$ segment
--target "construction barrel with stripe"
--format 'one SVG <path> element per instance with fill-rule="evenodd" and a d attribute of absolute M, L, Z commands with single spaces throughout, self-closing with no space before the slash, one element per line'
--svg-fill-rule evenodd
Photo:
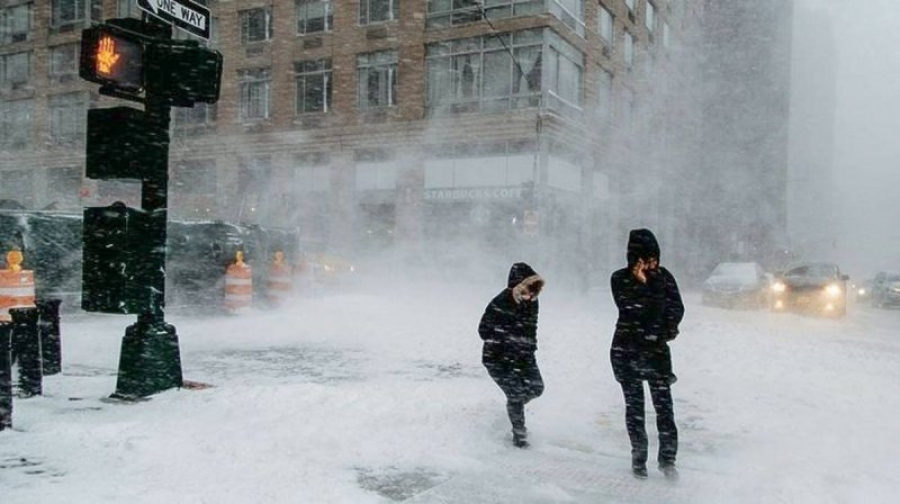
<path fill-rule="evenodd" d="M 253 292 L 252 281 L 252 270 L 250 265 L 246 264 L 243 260 L 243 251 L 237 251 L 235 261 L 229 265 L 226 271 L 225 280 L 224 307 L 233 313 L 249 308 L 252 303 L 252 296 Z"/>
<path fill-rule="evenodd" d="M 281 251 L 277 251 L 274 256 L 274 260 L 268 274 L 268 281 L 266 295 L 270 303 L 277 306 L 283 304 L 292 293 L 293 285 L 293 281 L 291 268 L 284 260 L 284 253 Z"/>
<path fill-rule="evenodd" d="M 22 252 L 13 249 L 6 255 L 8 268 L 0 271 L 0 321 L 12 321 L 9 311 L 12 308 L 35 308 L 35 289 L 34 272 L 30 270 L 24 270 L 20 267 L 23 260 Z"/>

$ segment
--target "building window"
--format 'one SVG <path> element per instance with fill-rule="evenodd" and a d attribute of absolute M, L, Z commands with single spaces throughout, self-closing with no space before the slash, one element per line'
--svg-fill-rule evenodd
<path fill-rule="evenodd" d="M 327 192 L 331 189 L 330 170 L 330 157 L 328 153 L 322 152 L 310 152 L 310 153 L 295 154 L 295 169 L 294 176 L 296 192 Z"/>
<path fill-rule="evenodd" d="M 482 0 L 427 0 L 427 16 L 426 27 L 431 28 L 441 28 L 479 21 L 483 18 L 491 20 L 543 13 L 546 10 L 544 0 L 493 0 L 486 2 Z"/>
<path fill-rule="evenodd" d="M 262 7 L 241 11 L 240 14 L 242 43 L 246 44 L 260 42 L 269 40 L 273 37 L 273 32 L 270 7 Z"/>
<path fill-rule="evenodd" d="M 634 37 L 630 32 L 626 31 L 624 39 L 623 56 L 624 61 L 627 67 L 631 68 L 633 64 L 634 54 Z"/>
<path fill-rule="evenodd" d="M 579 35 L 583 37 L 585 33 L 584 16 L 584 0 L 550 0 L 549 4 L 551 13 Z"/>
<path fill-rule="evenodd" d="M 0 9 L 0 43 L 5 44 L 14 43 L 28 40 L 33 24 L 33 3 L 27 3 Z"/>
<path fill-rule="evenodd" d="M 0 55 L 0 89 L 18 89 L 28 84 L 31 76 L 31 51 L 26 51 L 10 54 Z"/>
<path fill-rule="evenodd" d="M 359 94 L 359 108 L 364 110 L 374 108 L 394 106 L 397 102 L 396 92 L 398 57 L 396 51 L 381 51 L 358 56 Z"/>
<path fill-rule="evenodd" d="M 266 119 L 270 117 L 271 104 L 271 71 L 267 68 L 260 69 L 244 70 L 239 73 L 241 97 L 241 117 L 244 121 Z"/>
<path fill-rule="evenodd" d="M 86 118 L 89 105 L 87 92 L 75 92 L 51 96 L 50 101 L 50 131 L 52 142 L 57 145 L 83 144 L 85 138 Z"/>
<path fill-rule="evenodd" d="M 209 159 L 201 160 L 182 160 L 177 162 L 173 171 L 173 190 L 180 195 L 191 195 L 210 196 L 215 197 L 217 180 L 216 167 L 215 160 Z"/>
<path fill-rule="evenodd" d="M 69 31 L 73 30 L 77 27 L 87 27 L 90 21 L 99 21 L 102 16 L 102 0 L 52 0 L 51 11 L 51 29 L 57 32 Z"/>
<path fill-rule="evenodd" d="M 625 88 L 622 92 L 621 113 L 621 127 L 626 131 L 632 133 L 636 130 L 636 104 L 635 95 L 632 90 Z"/>
<path fill-rule="evenodd" d="M 275 198 L 268 199 L 264 197 L 269 193 L 269 183 L 272 172 L 272 161 L 270 156 L 256 156 L 258 157 L 240 158 L 239 163 L 237 196 L 240 202 L 238 211 L 239 215 L 238 222 L 259 222 L 261 216 L 267 214 L 272 205 L 279 204 Z"/>
<path fill-rule="evenodd" d="M 304 34 L 331 31 L 333 26 L 333 6 L 331 0 L 296 0 L 297 30 L 297 34 Z"/>
<path fill-rule="evenodd" d="M 427 107 L 432 114 L 472 111 L 494 111 L 538 106 L 540 101 L 542 70 L 542 31 L 538 29 L 511 33 L 455 40 L 428 45 L 426 49 L 427 85 Z M 510 56 L 511 51 L 515 59 Z"/>
<path fill-rule="evenodd" d="M 562 112 L 581 112 L 583 97 L 583 66 L 584 56 L 580 51 L 557 35 L 551 32 L 550 45 L 547 57 L 546 67 L 548 92 L 550 99 L 549 108 Z"/>
<path fill-rule="evenodd" d="M 604 69 L 600 69 L 597 78 L 597 87 L 596 91 L 597 99 L 597 115 L 603 123 L 608 123 L 612 120 L 613 88 L 613 77 L 611 73 Z"/>
<path fill-rule="evenodd" d="M 0 199 L 10 199 L 18 202 L 27 208 L 33 208 L 34 204 L 33 197 L 34 193 L 33 186 L 33 171 L 29 170 L 6 170 L 0 172 Z"/>
<path fill-rule="evenodd" d="M 216 160 L 208 159 L 200 160 L 182 160 L 175 163 L 172 180 L 172 191 L 175 201 L 173 206 L 177 214 L 186 217 L 202 217 L 212 215 L 215 211 L 217 185 Z"/>
<path fill-rule="evenodd" d="M 598 13 L 598 32 L 600 36 L 607 45 L 612 46 L 613 39 L 614 17 L 610 11 L 600 3 Z"/>
<path fill-rule="evenodd" d="M 47 170 L 47 196 L 49 204 L 58 209 L 76 209 L 80 207 L 80 190 L 82 183 L 82 171 L 80 167 L 76 166 L 52 168 Z"/>
<path fill-rule="evenodd" d="M 25 100 L 5 101 L 0 100 L 0 150 L 20 150 L 28 148 L 31 144 L 31 134 L 33 127 L 34 102 L 30 98 Z"/>
<path fill-rule="evenodd" d="M 656 16 L 656 10 L 655 6 L 651 3 L 647 2 L 646 6 L 645 17 L 645 22 L 648 32 L 653 32 L 655 28 Z"/>
<path fill-rule="evenodd" d="M 68 77 L 74 77 L 78 75 L 80 43 L 70 43 L 51 47 L 50 50 L 50 67 L 49 74 L 51 78 L 58 79 Z"/>
<path fill-rule="evenodd" d="M 137 0 L 117 0 L 117 17 L 122 18 L 128 17 L 141 19 L 143 10 L 138 7 Z"/>
<path fill-rule="evenodd" d="M 399 4 L 400 0 L 360 0 L 359 5 L 359 24 L 362 25 L 373 23 L 398 19 L 399 15 Z"/>
<path fill-rule="evenodd" d="M 217 117 L 217 107 L 215 104 L 197 103 L 192 107 L 173 107 L 172 112 L 172 129 L 173 139 L 183 136 L 191 136 L 205 133 L 215 124 Z"/>
<path fill-rule="evenodd" d="M 296 114 L 311 112 L 327 112 L 331 109 L 332 91 L 332 64 L 330 58 L 311 61 L 299 62 L 295 63 L 297 93 L 296 100 Z"/>

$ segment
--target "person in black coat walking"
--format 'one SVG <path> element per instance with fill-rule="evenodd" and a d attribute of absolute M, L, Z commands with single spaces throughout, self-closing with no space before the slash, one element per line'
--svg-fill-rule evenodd
<path fill-rule="evenodd" d="M 489 374 L 507 397 L 507 412 L 512 425 L 513 441 L 516 447 L 524 448 L 528 446 L 524 412 L 524 405 L 543 393 L 544 385 L 535 357 L 537 346 L 537 326 L 539 307 L 537 298 L 545 282 L 527 263 L 520 262 L 512 265 L 509 273 L 507 288 L 494 297 L 485 310 L 478 329 L 483 345 L 482 362 Z"/>
<path fill-rule="evenodd" d="M 610 352 L 613 373 L 623 390 L 626 407 L 626 425 L 632 448 L 632 471 L 637 478 L 647 478 L 648 439 L 645 424 L 644 381 L 648 382 L 652 402 L 655 410 L 659 442 L 658 464 L 661 471 L 669 478 L 677 477 L 675 464 L 678 442 L 678 436 L 674 418 L 673 401 L 670 387 L 677 379 L 673 372 L 669 343 L 679 334 L 678 326 L 684 316 L 684 307 L 675 278 L 667 269 L 659 266 L 660 250 L 657 240 L 649 229 L 637 229 L 630 232 L 627 253 L 627 267 L 614 272 L 611 277 L 612 295 L 619 312 Z"/>

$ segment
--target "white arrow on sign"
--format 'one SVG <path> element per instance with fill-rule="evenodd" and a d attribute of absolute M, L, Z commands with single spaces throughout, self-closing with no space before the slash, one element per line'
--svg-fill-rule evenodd
<path fill-rule="evenodd" d="M 210 10 L 189 0 L 137 0 L 138 6 L 143 10 L 159 18 L 200 37 L 208 40 L 210 35 Z"/>

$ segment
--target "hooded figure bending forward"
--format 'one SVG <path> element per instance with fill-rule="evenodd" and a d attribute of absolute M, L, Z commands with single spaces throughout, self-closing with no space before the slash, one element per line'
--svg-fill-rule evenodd
<path fill-rule="evenodd" d="M 543 280 L 528 264 L 520 262 L 512 265 L 508 279 L 508 286 L 489 303 L 479 324 L 479 334 L 484 343 L 482 361 L 489 374 L 506 395 L 508 416 L 512 425 L 513 442 L 518 448 L 528 447 L 525 423 L 524 405 L 542 394 L 544 385 L 535 357 L 537 346 L 536 336 L 539 307 L 537 298 L 544 284 Z"/>

